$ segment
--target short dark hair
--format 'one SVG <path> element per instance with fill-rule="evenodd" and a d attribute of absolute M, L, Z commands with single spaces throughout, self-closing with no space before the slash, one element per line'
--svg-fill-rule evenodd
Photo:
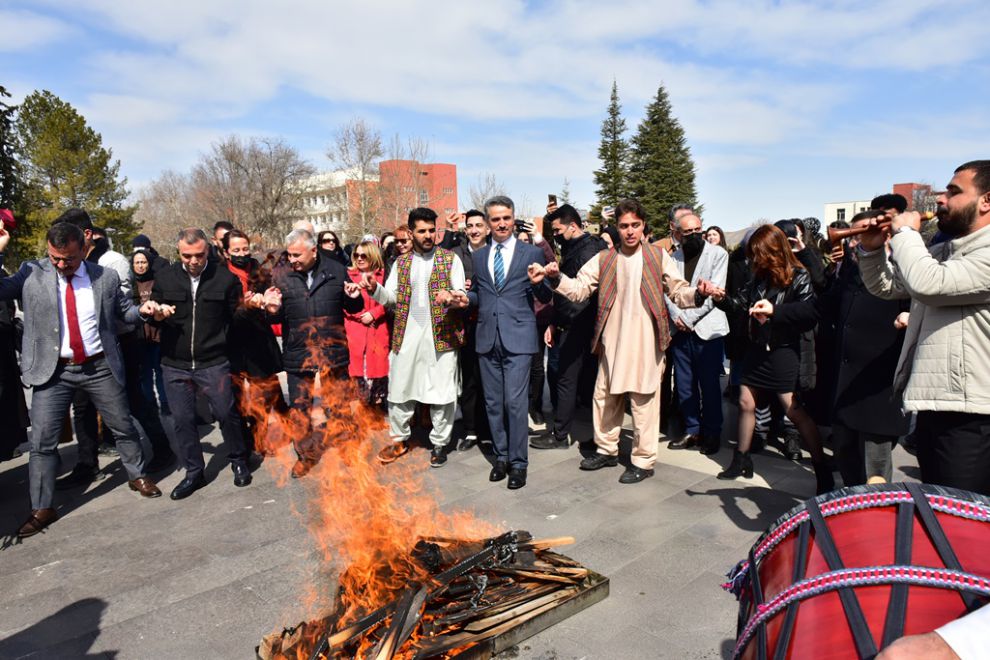
<path fill-rule="evenodd" d="M 218 229 L 224 229 L 228 231 L 231 231 L 235 229 L 234 225 L 230 222 L 225 220 L 221 220 L 214 223 L 213 230 L 214 234 Z"/>
<path fill-rule="evenodd" d="M 76 243 L 81 247 L 85 245 L 85 236 L 82 229 L 79 226 L 69 222 L 55 222 L 48 231 L 46 235 L 46 240 L 48 244 L 58 249 L 66 248 L 70 243 Z"/>
<path fill-rule="evenodd" d="M 481 211 L 476 209 L 469 209 L 465 214 L 465 221 L 472 217 L 480 217 L 485 218 L 485 214 Z"/>
<path fill-rule="evenodd" d="M 850 224 L 845 227 L 850 227 L 853 223 L 866 219 L 883 217 L 885 214 L 882 208 L 873 209 L 862 211 L 856 214 L 850 219 Z"/>
<path fill-rule="evenodd" d="M 893 208 L 899 213 L 903 213 L 907 208 L 908 203 L 906 198 L 899 194 L 883 194 L 872 199 L 870 206 L 870 210 L 884 210 Z"/>
<path fill-rule="evenodd" d="M 177 242 L 185 243 L 187 245 L 193 245 L 201 241 L 209 242 L 203 229 L 193 227 L 181 229 L 177 237 Z"/>
<path fill-rule="evenodd" d="M 69 223 L 83 230 L 93 230 L 93 223 L 88 213 L 84 210 L 80 208 L 70 208 L 61 214 L 52 224 L 65 223 Z"/>
<path fill-rule="evenodd" d="M 250 239 L 248 235 L 242 231 L 237 229 L 230 229 L 221 240 L 222 245 L 224 250 L 229 250 L 229 241 L 233 238 L 242 238 L 248 241 L 250 246 Z"/>
<path fill-rule="evenodd" d="M 435 224 L 438 216 L 436 212 L 431 209 L 423 207 L 413 208 L 409 213 L 407 225 L 411 229 L 415 229 L 416 223 L 421 221 Z"/>
<path fill-rule="evenodd" d="M 679 203 L 672 206 L 668 212 L 668 220 L 671 224 L 674 222 L 676 213 L 682 210 L 686 210 L 690 211 L 694 214 L 694 206 L 691 204 L 683 203 Z"/>
<path fill-rule="evenodd" d="M 569 204 L 563 204 L 546 216 L 547 221 L 551 223 L 555 221 L 559 221 L 565 224 L 574 224 L 579 227 L 583 227 L 583 223 L 579 213 L 574 207 Z"/>
<path fill-rule="evenodd" d="M 798 238 L 799 231 L 795 219 L 783 219 L 775 222 L 774 226 L 781 230 L 787 238 Z"/>
<path fill-rule="evenodd" d="M 623 216 L 630 213 L 634 215 L 645 223 L 647 222 L 646 214 L 645 210 L 639 201 L 635 199 L 629 198 L 621 201 L 616 205 L 614 215 L 617 222 Z M 684 208 L 691 208 L 689 205 Z"/>
<path fill-rule="evenodd" d="M 103 238 L 107 238 L 108 234 L 107 229 L 103 228 L 104 227 L 93 226 L 92 230 L 92 234 L 94 238 L 99 237 Z"/>
<path fill-rule="evenodd" d="M 968 170 L 974 171 L 974 182 L 980 195 L 990 192 L 990 160 L 973 160 L 959 166 L 955 171 L 955 173 Z"/>

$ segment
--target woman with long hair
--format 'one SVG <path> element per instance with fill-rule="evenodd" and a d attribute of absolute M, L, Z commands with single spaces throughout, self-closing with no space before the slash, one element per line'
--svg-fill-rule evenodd
<path fill-rule="evenodd" d="M 330 230 L 323 230 L 318 233 L 317 238 L 318 247 L 320 252 L 325 255 L 336 260 L 345 265 L 348 263 L 347 257 L 336 233 Z"/>
<path fill-rule="evenodd" d="M 758 402 L 776 395 L 787 415 L 798 429 L 811 454 L 819 493 L 832 491 L 834 482 L 823 452 L 820 434 L 814 422 L 795 395 L 799 378 L 801 333 L 811 330 L 818 322 L 819 314 L 809 273 L 795 257 L 784 233 L 775 226 L 765 225 L 755 230 L 746 247 L 754 278 L 733 297 L 720 290 L 712 292 L 715 305 L 729 314 L 748 313 L 748 342 L 741 366 L 741 382 L 739 402 L 738 445 L 729 468 L 717 475 L 720 480 L 753 476 L 753 464 L 749 452 L 756 421 L 755 413 Z"/>
<path fill-rule="evenodd" d="M 368 405 L 385 408 L 388 390 L 389 352 L 390 335 L 385 308 L 370 297 L 367 291 L 362 289 L 363 311 L 356 313 L 345 312 L 345 329 L 350 358 L 349 375 L 355 379 Z M 375 241 L 365 240 L 356 245 L 352 252 L 353 266 L 347 270 L 352 282 L 359 283 L 364 273 L 373 273 L 380 286 L 385 282 L 383 256 Z"/>
<path fill-rule="evenodd" d="M 705 239 L 708 243 L 719 246 L 728 251 L 728 248 L 723 230 L 717 226 L 713 226 L 704 232 Z"/>

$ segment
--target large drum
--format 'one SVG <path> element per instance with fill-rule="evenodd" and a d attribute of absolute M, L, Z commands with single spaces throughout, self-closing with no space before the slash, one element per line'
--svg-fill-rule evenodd
<path fill-rule="evenodd" d="M 871 658 L 900 636 L 928 632 L 979 607 L 990 600 L 990 498 L 960 490 L 927 485 L 898 483 L 846 488 L 809 500 L 778 519 L 751 548 L 749 556 L 731 572 L 725 587 L 740 599 L 738 635 L 733 657 L 754 660 L 793 658 Z"/>

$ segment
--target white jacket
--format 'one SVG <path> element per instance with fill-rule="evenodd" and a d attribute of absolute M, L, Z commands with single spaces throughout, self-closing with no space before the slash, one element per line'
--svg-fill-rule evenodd
<path fill-rule="evenodd" d="M 905 409 L 911 411 L 951 411 L 990 415 L 990 225 L 968 235 L 927 248 L 918 232 L 902 231 L 890 240 L 891 257 L 883 250 L 860 254 L 860 268 L 865 285 L 872 294 L 885 299 L 911 298 L 910 319 L 894 380 L 894 393 L 902 395 Z"/>

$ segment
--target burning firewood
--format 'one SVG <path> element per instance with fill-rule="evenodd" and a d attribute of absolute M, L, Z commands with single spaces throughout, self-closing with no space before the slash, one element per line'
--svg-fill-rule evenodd
<path fill-rule="evenodd" d="M 420 658 L 486 658 L 607 596 L 608 580 L 549 548 L 574 542 L 571 537 L 534 540 L 528 532 L 514 531 L 483 541 L 467 541 L 445 538 L 423 538 L 412 551 L 413 565 L 427 569 L 427 578 L 411 574 L 393 598 L 376 610 L 341 620 L 343 594 L 338 593 L 335 613 L 323 619 L 304 623 L 264 637 L 256 650 L 260 660 L 333 660 L 352 658 L 381 660 Z"/>

